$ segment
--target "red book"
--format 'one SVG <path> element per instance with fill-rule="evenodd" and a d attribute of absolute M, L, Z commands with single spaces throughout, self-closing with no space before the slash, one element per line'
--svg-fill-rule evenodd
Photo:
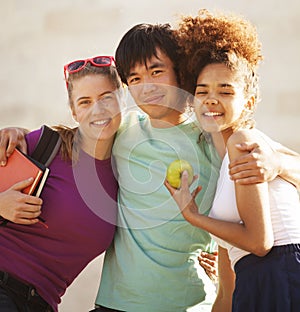
<path fill-rule="evenodd" d="M 29 187 L 25 188 L 22 192 L 27 194 L 32 195 L 39 197 L 46 180 L 49 173 L 49 169 L 44 166 L 28 156 L 19 151 L 20 150 L 15 149 L 12 155 L 8 159 L 6 166 L 0 166 L 0 192 L 7 190 L 9 188 L 16 183 L 27 179 L 31 177 L 35 179 Z"/>

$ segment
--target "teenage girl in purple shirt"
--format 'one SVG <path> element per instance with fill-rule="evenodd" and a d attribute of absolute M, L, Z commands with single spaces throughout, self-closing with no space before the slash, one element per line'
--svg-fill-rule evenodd
<path fill-rule="evenodd" d="M 49 166 L 50 173 L 40 198 L 23 194 L 21 190 L 32 182 L 31 180 L 21 182 L 0 194 L 0 216 L 10 222 L 0 228 L 0 312 L 32 311 L 57 311 L 61 298 L 67 288 L 90 261 L 105 251 L 112 241 L 115 229 L 117 184 L 113 171 L 111 159 L 111 151 L 115 134 L 121 122 L 121 118 L 119 102 L 121 94 L 121 85 L 112 57 L 96 57 L 88 60 L 72 62 L 64 67 L 71 112 L 79 127 L 71 129 L 63 126 L 54 127 L 62 139 L 61 148 Z M 26 139 L 28 154 L 32 154 L 40 135 L 41 129 L 27 134 Z M 46 220 L 47 228 L 38 220 L 39 216 Z"/>

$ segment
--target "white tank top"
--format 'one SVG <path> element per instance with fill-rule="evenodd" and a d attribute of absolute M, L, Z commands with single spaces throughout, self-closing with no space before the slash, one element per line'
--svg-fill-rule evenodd
<path fill-rule="evenodd" d="M 299 195 L 297 190 L 293 185 L 279 177 L 269 183 L 269 193 L 271 213 L 271 217 L 274 235 L 274 246 L 296 243 L 300 243 L 300 210 Z M 242 222 L 238 212 L 235 197 L 235 193 L 234 182 L 229 177 L 228 167 L 229 161 L 228 153 L 223 159 L 215 197 L 209 216 L 216 219 L 224 220 L 238 223 Z M 231 263 L 232 269 L 238 260 L 249 253 L 249 252 L 240 249 L 212 235 L 215 241 L 222 247 L 227 249 Z"/>

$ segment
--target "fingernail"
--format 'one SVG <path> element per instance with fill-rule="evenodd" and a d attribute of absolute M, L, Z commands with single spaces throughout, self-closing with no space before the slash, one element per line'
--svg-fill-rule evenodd
<path fill-rule="evenodd" d="M 3 166 L 7 165 L 6 164 L 6 161 L 1 161 L 0 165 Z"/>

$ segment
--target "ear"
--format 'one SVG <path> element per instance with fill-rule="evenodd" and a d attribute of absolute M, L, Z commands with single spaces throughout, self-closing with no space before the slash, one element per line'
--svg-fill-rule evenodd
<path fill-rule="evenodd" d="M 250 111 L 254 111 L 255 105 L 255 97 L 253 96 L 251 96 L 248 100 L 246 104 L 245 105 L 245 109 L 249 110 Z"/>

